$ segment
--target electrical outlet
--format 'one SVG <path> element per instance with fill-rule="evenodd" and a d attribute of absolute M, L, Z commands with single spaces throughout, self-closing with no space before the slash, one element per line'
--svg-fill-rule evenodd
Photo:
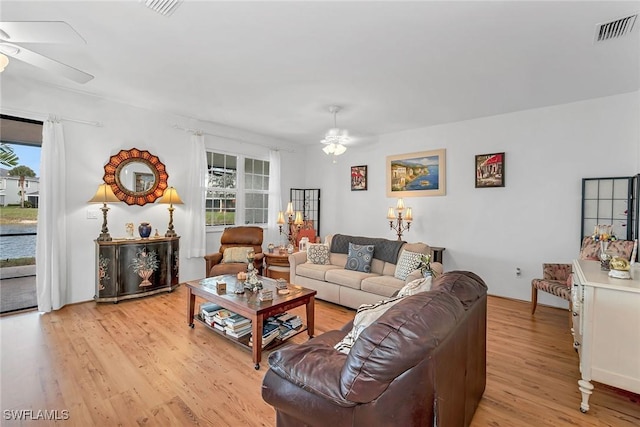
<path fill-rule="evenodd" d="M 516 267 L 516 271 L 515 272 L 517 277 L 521 277 L 521 269 L 518 267 Z"/>
<path fill-rule="evenodd" d="M 86 212 L 86 218 L 89 219 L 97 219 L 98 217 L 98 212 L 97 210 L 88 208 Z"/>

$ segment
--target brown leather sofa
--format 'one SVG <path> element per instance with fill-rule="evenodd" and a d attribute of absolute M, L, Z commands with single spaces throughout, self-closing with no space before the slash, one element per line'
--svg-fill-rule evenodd
<path fill-rule="evenodd" d="M 206 277 L 210 277 L 225 274 L 234 274 L 247 271 L 247 262 L 227 263 L 223 263 L 223 258 L 224 250 L 231 247 L 253 247 L 255 255 L 254 262 L 254 266 L 261 274 L 264 255 L 262 250 L 263 236 L 263 228 L 255 226 L 238 226 L 236 227 L 229 227 L 224 230 L 221 236 L 221 245 L 218 252 L 204 256 L 206 263 Z"/>
<path fill-rule="evenodd" d="M 408 296 L 387 310 L 381 317 L 362 332 L 348 354 L 337 352 L 333 346 L 343 338 L 352 327 L 349 323 L 340 330 L 329 331 L 300 345 L 293 345 L 274 351 L 269 358 L 270 368 L 263 379 L 262 398 L 276 408 L 276 422 L 278 427 L 303 426 L 429 426 L 452 427 L 469 425 L 485 389 L 486 379 L 486 285 L 478 276 L 469 272 L 455 271 L 445 273 L 434 280 L 430 291 Z"/>

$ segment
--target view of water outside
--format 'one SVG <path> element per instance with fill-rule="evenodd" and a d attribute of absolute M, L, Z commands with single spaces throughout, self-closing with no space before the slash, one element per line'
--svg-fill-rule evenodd
<path fill-rule="evenodd" d="M 6 236 L 0 237 L 0 259 L 4 260 L 9 259 L 35 257 L 36 235 L 29 235 L 27 236 Z M 21 218 L 13 216 L 10 218 L 4 215 L 0 215 L 0 235 L 30 233 L 36 233 L 37 224 L 33 218 Z M 39 177 L 40 156 L 41 148 L 37 147 L 14 144 L 6 144 L 12 148 L 14 152 L 18 157 L 18 165 L 23 165 L 28 167 L 34 171 Z M 3 169 L 11 170 L 13 167 L 1 165 Z"/>

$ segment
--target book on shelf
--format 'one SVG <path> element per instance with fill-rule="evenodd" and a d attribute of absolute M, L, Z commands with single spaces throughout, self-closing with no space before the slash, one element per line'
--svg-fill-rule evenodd
<path fill-rule="evenodd" d="M 222 309 L 222 310 L 217 311 L 213 317 L 213 321 L 217 324 L 221 324 L 224 328 L 226 319 L 234 315 L 236 313 L 230 312 L 232 311 L 226 309 Z"/>
<path fill-rule="evenodd" d="M 266 347 L 269 344 L 276 339 L 279 335 L 279 329 L 273 329 L 265 335 L 266 334 L 263 334 L 262 341 L 262 348 Z M 249 345 L 253 347 L 253 336 L 252 336 L 249 341 Z"/>
<path fill-rule="evenodd" d="M 200 305 L 200 312 L 201 312 L 206 315 L 212 315 L 216 312 L 222 309 L 223 307 L 217 304 L 211 302 L 207 302 Z"/>
<path fill-rule="evenodd" d="M 251 320 L 239 314 L 234 313 L 232 316 L 225 318 L 225 323 L 228 325 L 241 325 L 252 322 L 251 321 Z"/>
<path fill-rule="evenodd" d="M 250 325 L 247 327 L 236 330 L 229 329 L 228 327 L 225 327 L 225 333 L 229 336 L 236 338 L 241 338 L 247 335 L 251 334 L 251 327 Z"/>

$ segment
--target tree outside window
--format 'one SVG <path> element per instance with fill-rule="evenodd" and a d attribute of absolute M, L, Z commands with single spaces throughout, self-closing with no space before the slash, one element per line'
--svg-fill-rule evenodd
<path fill-rule="evenodd" d="M 208 178 L 208 186 L 206 200 L 206 226 L 225 226 L 247 224 L 262 225 L 268 223 L 269 161 L 257 159 L 236 155 L 211 152 L 207 152 Z"/>

